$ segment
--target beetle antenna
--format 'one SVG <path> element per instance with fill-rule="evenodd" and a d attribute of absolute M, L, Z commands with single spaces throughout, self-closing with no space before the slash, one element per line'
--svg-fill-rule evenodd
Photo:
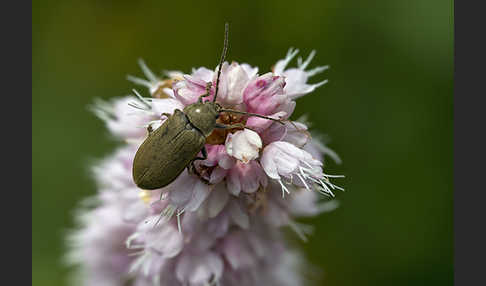
<path fill-rule="evenodd" d="M 218 94 L 219 82 L 222 65 L 226 57 L 228 45 L 228 38 L 229 24 L 227 23 L 225 23 L 225 29 L 224 46 L 220 61 L 218 67 L 218 71 L 216 84 L 215 95 L 213 99 L 213 102 L 215 102 Z"/>
<path fill-rule="evenodd" d="M 283 125 L 285 124 L 282 119 L 277 119 L 265 116 L 258 114 L 241 111 L 229 109 L 220 109 L 220 112 L 225 112 L 241 114 L 249 116 L 252 116 L 274 121 L 279 123 Z"/>

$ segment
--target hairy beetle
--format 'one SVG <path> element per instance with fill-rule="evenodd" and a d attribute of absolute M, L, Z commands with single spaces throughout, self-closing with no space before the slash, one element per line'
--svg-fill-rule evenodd
<path fill-rule="evenodd" d="M 226 22 L 225 31 L 224 49 L 218 67 L 218 73 L 216 83 L 215 95 L 212 101 L 203 101 L 203 98 L 210 96 L 211 81 L 207 85 L 205 94 L 199 97 L 198 102 L 186 106 L 182 111 L 177 108 L 173 114 L 162 114 L 169 117 L 160 127 L 153 131 L 149 130 L 149 135 L 138 149 L 134 159 L 132 173 L 135 184 L 142 189 L 151 190 L 164 187 L 174 181 L 186 167 L 197 173 L 194 164 L 194 160 L 205 160 L 208 156 L 205 148 L 206 138 L 217 128 L 244 128 L 243 124 L 224 125 L 216 122 L 221 112 L 227 112 L 259 117 L 283 123 L 281 120 L 276 119 L 257 114 L 222 108 L 216 101 L 222 64 L 226 56 L 228 44 L 228 26 Z M 196 157 L 200 151 L 203 157 Z"/>

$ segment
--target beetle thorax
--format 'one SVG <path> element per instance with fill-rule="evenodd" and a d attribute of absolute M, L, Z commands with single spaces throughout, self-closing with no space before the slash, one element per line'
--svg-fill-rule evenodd
<path fill-rule="evenodd" d="M 197 103 L 191 104 L 185 107 L 183 111 L 188 118 L 192 125 L 199 129 L 205 136 L 209 136 L 215 127 L 216 121 L 219 114 L 219 106 L 212 102 L 206 102 L 204 103 Z"/>

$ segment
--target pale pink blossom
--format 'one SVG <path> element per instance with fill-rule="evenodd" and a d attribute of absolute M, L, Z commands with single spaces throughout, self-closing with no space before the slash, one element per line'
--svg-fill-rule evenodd
<path fill-rule="evenodd" d="M 243 92 L 243 99 L 247 108 L 247 111 L 265 115 L 272 114 L 282 105 L 290 102 L 290 100 L 286 94 L 284 94 L 283 89 L 285 85 L 285 79 L 282 77 L 276 76 L 272 73 L 267 73 L 252 80 Z"/>
<path fill-rule="evenodd" d="M 166 187 L 170 190 L 169 197 L 169 202 L 173 205 L 182 210 L 194 211 L 197 210 L 201 203 L 206 199 L 210 192 L 210 188 L 214 187 L 206 184 L 195 176 L 190 176 L 187 172 L 183 172 L 170 186 Z"/>
<path fill-rule="evenodd" d="M 218 95 L 218 99 L 222 104 L 230 106 L 237 105 L 243 102 L 243 92 L 250 80 L 250 76 L 245 70 L 242 66 L 234 62 L 230 66 L 225 62 L 222 67 L 221 72 Z"/>
<path fill-rule="evenodd" d="M 294 184 L 298 186 L 302 186 L 309 190 L 314 189 L 324 194 L 334 196 L 332 189 L 342 189 L 330 183 L 328 177 L 322 172 L 322 162 L 317 160 L 309 153 L 288 142 L 281 141 L 277 141 L 269 144 L 263 151 L 261 162 L 262 166 L 266 173 L 270 178 L 278 181 L 282 188 L 282 194 L 291 193 L 286 185 L 290 184 Z"/>
<path fill-rule="evenodd" d="M 247 193 L 252 193 L 257 191 L 260 186 L 266 187 L 267 183 L 267 177 L 264 172 L 260 165 L 257 161 L 253 160 L 248 163 L 239 162 L 230 170 L 226 181 L 227 183 L 228 191 L 237 197 L 241 190 Z"/>
<path fill-rule="evenodd" d="M 225 145 L 208 145 L 207 150 L 207 159 L 202 162 L 204 165 L 209 167 L 218 166 L 224 169 L 230 169 L 235 163 L 235 159 L 230 156 L 226 151 L 226 149 Z"/>
<path fill-rule="evenodd" d="M 188 105 L 197 102 L 200 96 L 206 93 L 207 82 L 199 78 L 188 75 L 184 75 L 184 80 L 178 81 L 173 85 L 174 95 L 175 93 L 175 98 L 185 105 Z"/>

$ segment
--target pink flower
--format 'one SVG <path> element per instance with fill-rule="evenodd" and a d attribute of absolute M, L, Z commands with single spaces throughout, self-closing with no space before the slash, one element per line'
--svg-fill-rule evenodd
<path fill-rule="evenodd" d="M 158 128 L 168 117 L 162 113 L 171 114 L 197 101 L 210 83 L 210 100 L 214 97 L 217 69 L 196 68 L 189 75 L 178 72 L 167 72 L 164 77 L 155 76 L 141 60 L 140 64 L 147 80 L 129 77 L 134 83 L 147 87 L 151 97 L 147 98 L 135 92 L 136 97 L 126 97 L 106 102 L 97 101 L 92 110 L 103 120 L 112 134 L 123 141 L 123 146 L 106 159 L 97 163 L 92 169 L 99 191 L 90 201 L 97 204 L 85 205 L 78 214 L 79 229 L 70 234 L 69 263 L 81 266 L 84 285 L 133 285 L 138 286 L 161 285 L 305 285 L 298 268 L 306 263 L 303 258 L 287 244 L 282 234 L 282 228 L 289 227 L 304 239 L 310 228 L 296 222 L 295 218 L 302 216 L 314 216 L 337 207 L 336 201 L 323 201 L 319 193 L 334 196 L 333 189 L 341 189 L 330 182 L 331 175 L 323 173 L 323 155 L 340 158 L 315 137 L 311 138 L 306 124 L 288 120 L 296 107 L 295 99 L 326 83 L 308 84 L 306 79 L 326 68 L 306 70 L 314 53 L 305 61 L 299 60 L 298 68 L 285 69 L 297 52 L 290 50 L 285 59 L 277 62 L 273 71 L 259 76 L 257 68 L 244 63 L 223 63 L 217 101 L 223 108 L 256 113 L 283 120 L 284 124 L 261 118 L 225 112 L 220 114 L 218 123 L 228 125 L 243 124 L 245 129 L 215 130 L 206 140 L 207 159 L 195 161 L 195 172 L 183 171 L 169 186 L 153 191 L 140 190 L 133 182 L 131 174 L 134 154 L 148 134 L 147 127 Z"/>
<path fill-rule="evenodd" d="M 262 154 L 261 163 L 264 170 L 269 177 L 278 181 L 281 185 L 283 194 L 290 192 L 286 186 L 288 184 L 295 184 L 299 186 L 304 186 L 307 190 L 315 189 L 324 194 L 334 196 L 331 190 L 338 187 L 330 183 L 327 176 L 321 170 L 322 163 L 312 157 L 312 155 L 290 143 L 281 141 L 277 141 L 266 146 Z M 287 179 L 289 183 L 284 182 L 283 179 Z"/>
<path fill-rule="evenodd" d="M 200 96 L 206 93 L 207 82 L 199 78 L 187 75 L 184 75 L 184 80 L 176 82 L 173 86 L 174 94 L 175 94 L 175 98 L 185 105 L 191 104 L 197 102 Z M 206 98 L 210 100 L 210 97 Z M 211 92 L 214 93 L 214 91 Z"/>
<path fill-rule="evenodd" d="M 309 78 L 328 69 L 330 66 L 323 66 L 317 67 L 309 71 L 305 71 L 305 70 L 315 55 L 315 51 L 312 51 L 306 60 L 303 63 L 301 58 L 298 59 L 298 68 L 294 68 L 286 69 L 288 64 L 295 56 L 299 51 L 290 48 L 285 59 L 278 61 L 274 68 L 274 73 L 281 76 L 285 76 L 286 80 L 285 92 L 290 98 L 294 99 L 300 97 L 313 91 L 318 87 L 323 85 L 327 83 L 327 80 L 325 80 L 315 84 L 308 84 L 307 82 Z"/>
<path fill-rule="evenodd" d="M 87 274 L 84 278 L 85 285 L 123 285 L 125 277 L 120 276 L 120 273 L 127 273 L 135 258 L 129 255 L 131 251 L 125 247 L 125 240 L 134 232 L 136 225 L 122 220 L 124 210 L 121 205 L 115 204 L 106 204 L 93 210 L 84 209 L 78 213 L 77 221 L 81 227 L 79 230 L 71 232 L 68 237 L 68 243 L 71 250 L 66 257 L 66 261 L 72 265 L 83 265 L 83 271 Z"/>
<path fill-rule="evenodd" d="M 285 85 L 285 81 L 283 77 L 276 76 L 272 73 L 267 73 L 253 80 L 252 80 L 243 92 L 243 99 L 247 107 L 247 111 L 265 115 L 274 113 L 277 109 L 277 108 L 286 103 L 290 102 L 290 100 L 286 94 L 284 94 L 283 89 Z"/>
<path fill-rule="evenodd" d="M 227 180 L 228 191 L 237 197 L 241 190 L 247 193 L 252 193 L 258 190 L 259 186 L 266 187 L 267 183 L 267 178 L 265 174 L 257 161 L 253 160 L 246 164 L 239 161 L 230 171 Z"/>
<path fill-rule="evenodd" d="M 138 224 L 137 229 L 127 240 L 127 248 L 136 250 L 140 249 L 144 251 L 146 255 L 156 255 L 162 258 L 170 258 L 179 254 L 183 247 L 183 235 L 178 231 L 177 227 L 169 223 L 157 223 L 159 217 L 158 215 L 154 215 L 148 217 L 143 221 Z"/>
<path fill-rule="evenodd" d="M 186 172 L 184 172 L 168 187 L 170 191 L 169 196 L 169 202 L 173 205 L 182 210 L 194 211 L 198 209 L 202 202 L 206 199 L 210 192 L 210 187 L 195 176 L 191 176 Z"/>
<path fill-rule="evenodd" d="M 224 169 L 229 169 L 235 164 L 235 160 L 226 152 L 226 148 L 225 145 L 209 145 L 207 146 L 208 158 L 202 162 L 204 165 L 210 167 L 216 166 L 216 165 Z"/>
<path fill-rule="evenodd" d="M 219 89 L 218 100 L 225 105 L 231 106 L 240 104 L 243 100 L 243 92 L 248 83 L 250 79 L 249 75 L 242 66 L 234 62 L 230 66 L 225 62 L 222 67 Z"/>
<path fill-rule="evenodd" d="M 135 109 L 128 104 L 135 100 L 131 97 L 125 97 L 112 100 L 111 102 L 105 102 L 98 99 L 91 108 L 94 113 L 101 119 L 104 120 L 107 127 L 110 132 L 117 137 L 127 139 L 132 139 L 144 136 L 146 132 L 145 125 L 148 122 L 158 119 L 155 114 L 148 113 L 143 110 L 139 110 Z"/>

